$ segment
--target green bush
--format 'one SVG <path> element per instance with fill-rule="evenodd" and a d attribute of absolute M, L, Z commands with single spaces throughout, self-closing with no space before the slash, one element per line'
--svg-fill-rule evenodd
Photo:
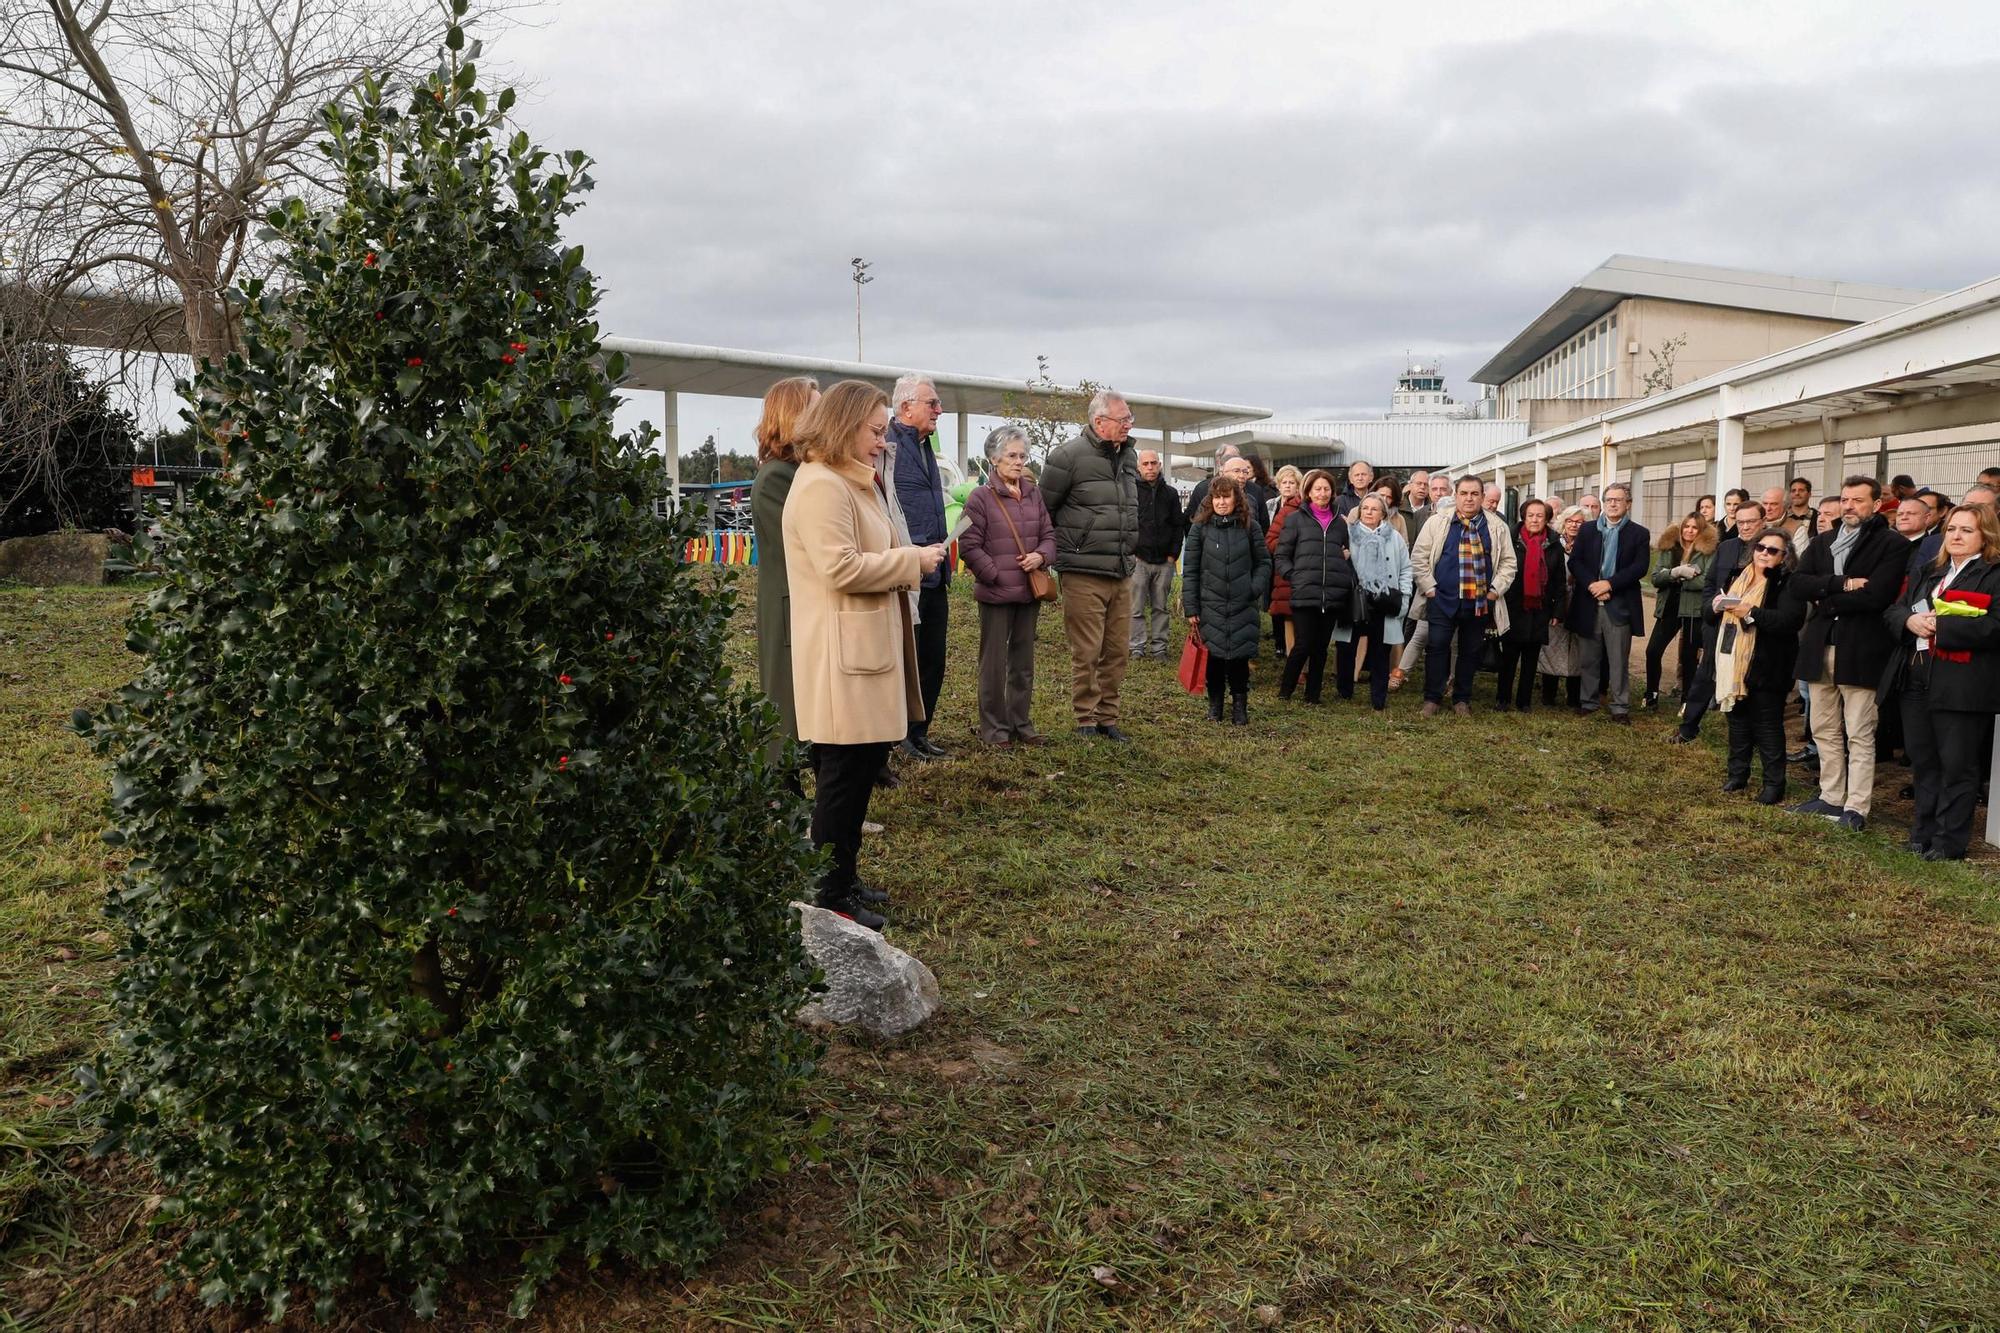
<path fill-rule="evenodd" d="M 323 213 L 291 201 L 268 220 L 287 247 L 283 282 L 239 294 L 247 351 L 195 381 L 189 418 L 228 447 L 227 469 L 168 530 L 165 583 L 132 616 L 129 642 L 148 662 L 117 704 L 77 723 L 114 762 L 110 839 L 132 858 L 107 910 L 126 938 L 112 1054 L 84 1076 L 103 1106 L 106 1140 L 150 1161 L 189 1234 L 178 1262 L 211 1302 L 260 1298 L 275 1315 L 302 1284 L 324 1309 L 357 1276 L 403 1282 L 418 1313 L 433 1310 L 448 1266 L 473 1257 L 520 1255 L 519 1311 L 565 1253 L 685 1266 L 719 1241 L 718 1208 L 801 1138 L 788 1119 L 814 1050 L 789 1019 L 812 980 L 788 905 L 811 878 L 803 809 L 759 758 L 776 715 L 722 665 L 731 598 L 676 558 L 690 524 L 653 516 L 667 482 L 650 440 L 612 434 L 614 364 L 599 366 L 593 279 L 558 230 L 589 182 L 582 154 L 552 158 L 502 127 L 512 92 L 487 100 L 456 28 L 441 68 L 399 108 L 375 87 L 326 117 L 340 198 Z"/>

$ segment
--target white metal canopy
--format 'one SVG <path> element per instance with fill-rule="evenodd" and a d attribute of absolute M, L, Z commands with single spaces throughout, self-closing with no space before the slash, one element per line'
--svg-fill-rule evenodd
<path fill-rule="evenodd" d="M 824 385 L 843 378 L 861 379 L 888 391 L 904 373 L 921 373 L 935 386 L 945 411 L 957 414 L 956 462 L 964 469 L 970 416 L 1016 416 L 1027 402 L 1046 393 L 1026 381 L 941 372 L 918 367 L 903 367 L 609 336 L 601 342 L 606 353 L 622 353 L 629 361 L 623 388 L 658 390 L 665 396 L 661 435 L 672 477 L 679 481 L 679 395 L 685 393 L 760 399 L 776 381 L 796 375 L 813 375 Z M 1171 454 L 1174 434 L 1270 417 L 1268 409 L 1132 392 L 1120 389 L 1138 428 L 1159 431 L 1163 449 Z"/>
<path fill-rule="evenodd" d="M 863 379 L 887 390 L 904 373 L 922 373 L 936 388 L 947 412 L 986 416 L 1005 416 L 1017 412 L 1021 403 L 1037 395 L 1026 381 L 943 372 L 915 366 L 894 366 L 619 337 L 605 337 L 602 344 L 606 352 L 623 352 L 630 364 L 624 387 L 723 396 L 761 398 L 771 385 L 790 376 L 813 375 L 824 384 L 843 378 Z M 1140 429 L 1190 432 L 1269 417 L 1269 409 L 1132 392 L 1120 389 Z"/>

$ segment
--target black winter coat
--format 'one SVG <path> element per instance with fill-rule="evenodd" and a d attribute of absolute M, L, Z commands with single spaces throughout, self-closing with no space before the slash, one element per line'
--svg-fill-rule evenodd
<path fill-rule="evenodd" d="M 1833 574 L 1832 542 L 1840 528 L 1816 536 L 1799 565 L 1794 581 L 1800 595 L 1813 605 L 1801 634 L 1797 670 L 1800 680 L 1822 682 L 1826 647 L 1835 648 L 1834 684 L 1878 688 L 1891 658 L 1895 640 L 1886 626 L 1882 615 L 1900 591 L 1910 544 L 1879 514 L 1863 521 L 1861 533 L 1841 575 Z M 1845 578 L 1866 578 L 1866 586 L 1849 593 L 1843 588 Z"/>
<path fill-rule="evenodd" d="M 1200 617 L 1200 633 L 1212 656 L 1225 659 L 1256 658 L 1262 642 L 1261 610 L 1270 588 L 1272 563 L 1261 529 L 1233 514 L 1226 517 L 1214 516 L 1190 529 L 1182 554 L 1183 610 L 1188 617 Z"/>
<path fill-rule="evenodd" d="M 1086 426 L 1079 436 L 1054 449 L 1044 466 L 1038 487 L 1056 529 L 1056 571 L 1122 578 L 1131 573 L 1138 535 L 1136 446 L 1129 440 L 1118 446 L 1102 441 Z"/>
<path fill-rule="evenodd" d="M 1292 610 L 1332 611 L 1340 623 L 1352 623 L 1359 603 L 1359 580 L 1347 554 L 1349 536 L 1347 523 L 1337 515 L 1324 530 L 1307 508 L 1292 510 L 1279 534 L 1274 554 L 1276 570 L 1290 583 Z"/>
<path fill-rule="evenodd" d="M 1981 617 L 1939 617 L 1934 650 L 1971 654 L 1969 662 L 1951 661 L 1935 651 L 1927 655 L 1929 706 L 1934 710 L 2000 714 L 2000 568 L 1977 557 L 1953 582 L 1949 591 L 1983 595 L 1991 599 L 1991 609 Z M 1928 599 L 1945 571 L 1925 569 L 1916 585 L 1897 597 L 1883 615 L 1884 627 L 1895 635 L 1897 674 L 1926 668 L 1910 664 L 1915 640 L 1906 627 L 1911 605 L 1920 597 Z"/>
<path fill-rule="evenodd" d="M 1757 639 L 1745 688 L 1754 691 L 1774 690 L 1787 693 L 1795 688 L 1799 633 L 1809 613 L 1809 605 L 1794 587 L 1796 576 L 1782 568 L 1765 575 L 1772 586 L 1767 590 L 1761 606 L 1751 612 L 1751 622 Z M 1724 618 L 1718 640 L 1729 633 L 1735 622 Z"/>
<path fill-rule="evenodd" d="M 1178 495 L 1163 475 L 1152 484 L 1141 480 L 1136 483 L 1138 534 L 1135 556 L 1140 560 L 1155 564 L 1177 559 L 1180 553 L 1187 521 L 1183 513 Z"/>
<path fill-rule="evenodd" d="M 1517 528 L 1513 534 L 1517 566 L 1516 576 L 1504 594 L 1509 614 L 1509 629 L 1503 637 L 1504 642 L 1535 646 L 1548 643 L 1550 623 L 1567 610 L 1570 594 L 1566 558 L 1558 534 L 1546 529 L 1547 543 L 1545 550 L 1547 573 L 1541 607 L 1533 611 L 1526 607 L 1527 552 L 1523 532 Z"/>

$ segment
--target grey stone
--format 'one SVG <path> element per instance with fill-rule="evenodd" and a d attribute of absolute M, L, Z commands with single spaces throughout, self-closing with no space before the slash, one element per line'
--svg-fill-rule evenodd
<path fill-rule="evenodd" d="M 99 532 L 68 531 L 36 536 L 12 538 L 0 542 L 0 576 L 39 586 L 76 585 L 102 585 L 105 581 L 105 563 L 109 549 L 109 537 Z"/>
<path fill-rule="evenodd" d="M 896 1036 L 914 1029 L 934 1014 L 941 1005 L 941 991 L 934 975 L 924 963 L 887 942 L 882 935 L 829 910 L 797 901 L 791 905 L 799 912 L 804 946 L 824 974 L 828 989 L 800 1010 L 801 1020 L 857 1026 L 878 1036 Z"/>

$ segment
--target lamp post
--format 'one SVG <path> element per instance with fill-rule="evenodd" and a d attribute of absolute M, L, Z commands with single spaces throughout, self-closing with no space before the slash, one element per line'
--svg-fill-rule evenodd
<path fill-rule="evenodd" d="M 870 262 L 861 257 L 855 257 L 851 260 L 852 280 L 855 285 L 855 306 L 857 361 L 864 360 L 863 353 L 861 310 L 861 288 L 874 279 L 866 272 L 871 266 Z"/>

